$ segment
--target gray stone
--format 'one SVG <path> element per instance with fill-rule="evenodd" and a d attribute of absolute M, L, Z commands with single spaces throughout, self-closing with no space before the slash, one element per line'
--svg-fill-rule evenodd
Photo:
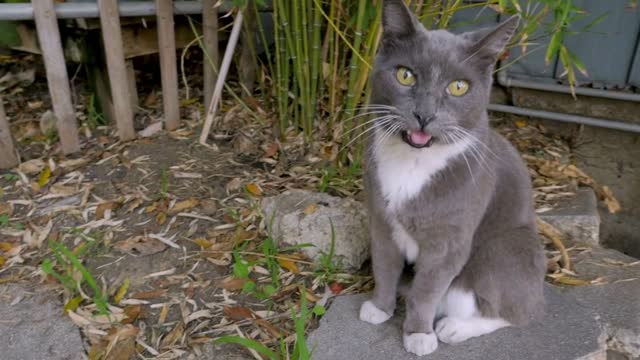
<path fill-rule="evenodd" d="M 335 236 L 335 258 L 346 270 L 357 270 L 369 256 L 369 246 L 366 210 L 362 204 L 352 199 L 336 197 L 327 194 L 300 190 L 291 190 L 274 197 L 265 198 L 262 203 L 262 209 L 267 222 L 271 225 L 273 239 L 281 246 L 312 244 L 314 247 L 305 247 L 300 250 L 309 257 L 317 261 L 322 254 L 329 254 L 331 246 L 331 230 L 333 225 Z"/>
<path fill-rule="evenodd" d="M 544 320 L 521 328 L 505 328 L 491 334 L 471 339 L 454 346 L 440 343 L 438 349 L 433 353 L 422 358 L 432 360 L 459 360 L 474 359 L 511 360 L 515 359 L 540 360 L 604 360 L 606 355 L 603 327 L 596 318 L 596 314 L 588 308 L 578 305 L 569 297 L 562 295 L 555 289 L 550 286 L 546 289 L 547 313 Z M 405 351 L 402 344 L 401 331 L 403 315 L 397 313 L 389 322 L 379 325 L 373 325 L 358 320 L 359 307 L 370 295 L 352 295 L 337 298 L 321 320 L 319 328 L 308 337 L 308 344 L 313 350 L 313 360 L 399 360 L 420 358 Z"/>
<path fill-rule="evenodd" d="M 585 243 L 591 245 L 598 245 L 599 241 L 600 221 L 597 205 L 597 199 L 594 191 L 590 188 L 579 188 L 575 197 L 562 203 L 556 208 L 550 211 L 539 214 L 539 217 L 547 222 L 563 233 L 572 243 Z"/>
<path fill-rule="evenodd" d="M 40 118 L 39 123 L 40 129 L 43 135 L 48 136 L 53 136 L 57 131 L 56 123 L 57 121 L 56 115 L 50 110 L 48 110 L 42 114 Z"/>
<path fill-rule="evenodd" d="M 63 305 L 50 293 L 34 291 L 20 285 L 10 284 L 0 286 L 0 336 L 2 340 L 0 347 L 0 357 L 4 360 L 70 360 L 83 359 L 84 351 L 79 329 L 63 313 Z"/>
<path fill-rule="evenodd" d="M 574 260 L 574 269 L 581 278 L 589 279 L 604 278 L 605 283 L 601 285 L 573 287 L 567 288 L 564 292 L 573 297 L 580 303 L 596 312 L 605 326 L 607 337 L 607 343 L 609 350 L 625 355 L 632 359 L 640 359 L 640 260 L 625 255 L 615 250 L 596 247 L 580 254 Z"/>

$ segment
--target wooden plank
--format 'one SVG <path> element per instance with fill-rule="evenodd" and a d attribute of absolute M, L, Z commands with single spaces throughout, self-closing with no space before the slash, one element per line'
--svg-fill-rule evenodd
<path fill-rule="evenodd" d="M 203 61 L 204 71 L 204 89 L 203 89 L 205 104 L 205 109 L 209 108 L 215 85 L 217 78 L 217 69 L 219 69 L 220 60 L 218 30 L 218 12 L 215 6 L 218 0 L 203 0 L 203 32 L 205 53 Z"/>
<path fill-rule="evenodd" d="M 123 141 L 133 140 L 136 137 L 133 125 L 133 114 L 131 107 L 126 65 L 123 50 L 119 16 L 117 0 L 98 0 L 98 4 L 102 29 L 102 33 L 105 50 L 109 80 L 114 108 L 114 115 L 117 123 L 117 127 L 119 138 Z"/>
<path fill-rule="evenodd" d="M 71 93 L 59 30 L 54 8 L 54 0 L 41 0 L 32 2 L 39 42 L 43 54 L 49 90 L 55 114 L 57 119 L 56 124 L 62 147 L 63 152 L 67 154 L 79 151 L 80 147 L 77 124 L 74 108 L 72 104 Z"/>
<path fill-rule="evenodd" d="M 161 70 L 161 75 L 165 124 L 166 130 L 175 130 L 179 125 L 180 116 L 176 57 L 176 53 L 174 27 L 173 8 L 173 0 L 156 0 L 156 7 L 159 51 Z"/>
<path fill-rule="evenodd" d="M 10 131 L 9 123 L 5 113 L 2 99 L 0 96 L 0 169 L 6 169 L 15 167 L 18 163 L 18 160 L 14 146 L 12 137 Z"/>

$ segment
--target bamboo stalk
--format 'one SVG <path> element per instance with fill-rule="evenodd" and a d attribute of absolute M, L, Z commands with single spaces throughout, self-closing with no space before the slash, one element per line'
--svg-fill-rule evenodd
<path fill-rule="evenodd" d="M 353 116 L 353 109 L 355 108 L 357 99 L 356 98 L 355 89 L 358 78 L 358 66 L 362 55 L 356 56 L 355 51 L 359 54 L 361 46 L 364 17 L 366 8 L 367 0 L 359 0 L 357 13 L 356 24 L 354 31 L 355 34 L 353 43 L 354 53 L 350 59 L 349 72 L 349 78 L 346 99 L 345 116 L 348 118 Z M 351 125 L 347 125 L 348 128 Z"/>
<path fill-rule="evenodd" d="M 315 118 L 315 111 L 318 107 L 317 100 L 318 102 L 318 83 L 322 81 L 321 62 L 322 58 L 320 53 L 321 49 L 321 16 L 320 12 L 315 9 L 309 0 L 310 4 L 310 10 L 313 14 L 312 45 L 312 57 L 311 80 L 311 84 L 310 88 L 311 92 L 311 100 L 312 112 L 311 116 Z"/>
<path fill-rule="evenodd" d="M 243 19 L 242 11 L 238 11 L 233 26 L 226 50 L 223 59 L 218 79 L 217 80 L 207 113 L 202 131 L 199 139 L 199 143 L 208 147 L 207 139 L 214 121 L 218 106 L 229 69 L 242 27 Z"/>
<path fill-rule="evenodd" d="M 276 72 L 277 95 L 280 131 L 282 132 L 289 126 L 288 109 L 288 91 L 287 87 L 288 77 L 288 61 L 286 40 L 284 30 L 282 27 L 283 18 L 282 20 L 281 12 L 285 10 L 276 2 L 274 5 L 274 22 L 276 55 L 277 74 Z"/>

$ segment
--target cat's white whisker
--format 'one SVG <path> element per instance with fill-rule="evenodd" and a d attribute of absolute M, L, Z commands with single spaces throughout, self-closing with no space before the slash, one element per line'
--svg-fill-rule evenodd
<path fill-rule="evenodd" d="M 370 115 L 381 114 L 389 114 L 390 112 L 391 111 L 379 109 L 381 110 L 377 110 L 363 113 L 358 114 L 346 119 L 342 120 L 342 122 L 346 122 L 354 120 L 354 119 Z"/>
<path fill-rule="evenodd" d="M 502 161 L 501 157 L 500 157 L 493 152 L 485 143 L 481 141 L 472 133 L 464 128 L 457 126 L 456 127 L 457 129 L 473 139 L 475 142 L 481 145 L 492 155 L 497 159 L 501 160 Z"/>
<path fill-rule="evenodd" d="M 461 131 L 459 127 L 452 127 L 452 134 L 456 134 L 459 138 L 461 140 L 465 138 L 469 139 L 469 149 L 470 153 L 483 170 L 491 177 L 495 179 L 495 175 L 491 169 L 491 167 L 485 158 L 482 151 L 477 145 L 478 140 L 476 137 L 470 136 L 468 132 Z"/>
<path fill-rule="evenodd" d="M 464 151 L 461 154 L 465 162 L 473 182 L 476 187 L 478 186 L 474 176 L 469 162 Z M 445 134 L 445 138 L 451 137 L 449 138 L 452 139 L 452 144 L 456 141 L 462 141 L 463 139 L 458 136 L 454 133 L 450 133 L 452 134 Z"/>
<path fill-rule="evenodd" d="M 374 124 L 375 125 L 371 126 L 355 137 L 345 145 L 343 146 L 341 150 L 343 150 L 360 138 L 365 134 L 377 128 L 387 124 L 395 119 L 395 115 L 394 117 L 382 122 Z"/>
<path fill-rule="evenodd" d="M 349 130 L 343 134 L 341 136 L 345 136 L 356 130 L 365 126 L 368 124 L 378 121 L 382 122 L 388 120 L 388 119 L 396 117 L 395 115 L 384 115 L 386 116 L 377 117 L 367 121 Z"/>

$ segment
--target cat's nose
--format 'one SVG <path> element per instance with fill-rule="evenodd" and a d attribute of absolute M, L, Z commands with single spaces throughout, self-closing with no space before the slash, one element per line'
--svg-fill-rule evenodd
<path fill-rule="evenodd" d="M 415 112 L 413 113 L 419 124 L 422 130 L 423 129 L 428 125 L 428 124 L 434 120 L 435 116 L 434 114 L 428 116 L 424 116 L 417 112 Z"/>

